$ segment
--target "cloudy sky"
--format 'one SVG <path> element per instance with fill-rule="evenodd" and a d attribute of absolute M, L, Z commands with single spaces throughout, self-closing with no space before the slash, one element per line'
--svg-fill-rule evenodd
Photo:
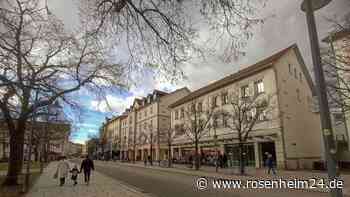
<path fill-rule="evenodd" d="M 79 122 L 75 116 L 75 129 L 71 137 L 72 140 L 79 143 L 83 143 L 90 134 L 96 134 L 105 117 L 109 117 L 121 113 L 126 108 L 131 105 L 134 98 L 143 96 L 155 89 L 169 91 L 186 86 L 192 90 L 197 89 L 211 82 L 233 73 L 242 68 L 258 61 L 268 56 L 277 51 L 287 47 L 294 43 L 297 43 L 309 68 L 311 68 L 311 58 L 305 14 L 300 9 L 301 0 L 268 0 L 265 8 L 261 12 L 261 16 L 270 16 L 264 24 L 255 28 L 254 32 L 254 36 L 249 42 L 245 50 L 247 55 L 234 62 L 228 63 L 224 63 L 217 57 L 208 57 L 205 62 L 201 60 L 190 62 L 183 67 L 187 79 L 176 84 L 172 84 L 163 80 L 159 80 L 153 77 L 146 77 L 142 79 L 142 83 L 137 84 L 128 91 L 122 90 L 120 92 L 107 94 L 107 98 L 109 102 L 111 109 L 105 104 L 90 96 L 88 92 L 83 90 L 75 95 L 82 105 L 84 110 Z M 326 36 L 331 30 L 331 24 L 324 18 L 329 18 L 340 17 L 350 11 L 350 0 L 334 0 L 326 7 L 316 12 L 316 20 L 320 39 Z M 57 16 L 61 18 L 68 27 L 73 28 L 78 22 L 77 8 L 73 0 L 49 0 L 49 6 Z"/>

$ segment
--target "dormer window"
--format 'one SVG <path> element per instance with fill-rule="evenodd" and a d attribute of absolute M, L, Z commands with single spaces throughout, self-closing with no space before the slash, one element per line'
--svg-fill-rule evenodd
<path fill-rule="evenodd" d="M 153 100 L 156 100 L 157 99 L 157 95 L 156 92 L 153 96 Z"/>

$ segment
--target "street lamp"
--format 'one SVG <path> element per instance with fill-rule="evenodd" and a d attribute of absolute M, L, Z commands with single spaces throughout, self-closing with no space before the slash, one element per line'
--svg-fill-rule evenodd
<path fill-rule="evenodd" d="M 335 146 L 333 135 L 329 109 L 326 88 L 324 74 L 321 62 L 321 57 L 320 52 L 319 43 L 315 21 L 314 15 L 314 11 L 318 10 L 325 6 L 331 2 L 331 0 L 304 0 L 301 6 L 301 10 L 306 13 L 309 34 L 312 56 L 316 85 L 319 104 L 320 117 L 321 119 L 322 133 L 324 141 L 325 151 L 325 159 L 326 157 L 328 176 L 329 180 L 337 180 L 337 165 L 335 155 L 336 151 Z M 331 197 L 338 197 L 342 196 L 342 190 L 337 188 L 338 189 L 330 189 Z"/>

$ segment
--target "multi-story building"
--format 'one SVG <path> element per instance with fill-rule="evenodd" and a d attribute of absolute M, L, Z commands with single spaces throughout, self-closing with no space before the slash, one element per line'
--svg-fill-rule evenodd
<path fill-rule="evenodd" d="M 348 71 L 347 71 L 350 67 L 350 33 L 349 29 L 343 29 L 343 30 L 332 33 L 330 35 L 323 39 L 323 42 L 327 43 L 329 47 L 325 51 L 326 65 L 331 74 L 334 79 L 333 86 L 339 87 L 337 91 L 332 91 L 333 94 L 337 94 L 335 100 L 338 107 L 335 113 L 332 113 L 334 122 L 339 122 L 336 124 L 334 124 L 335 129 L 340 127 L 339 132 L 336 133 L 335 137 L 338 142 L 345 141 L 347 146 L 348 151 L 343 152 L 344 154 L 340 155 L 340 159 L 350 159 L 349 149 L 350 151 L 349 139 L 350 133 L 349 129 L 350 123 L 350 99 L 349 91 L 350 75 Z M 340 145 L 337 147 L 341 147 Z M 327 77 L 327 71 L 326 74 Z"/>
<path fill-rule="evenodd" d="M 124 159 L 134 160 L 141 160 L 146 157 L 151 156 L 153 160 L 160 160 L 165 158 L 167 153 L 167 148 L 164 141 L 161 138 L 161 133 L 170 127 L 170 110 L 169 105 L 179 99 L 187 95 L 190 91 L 186 88 L 183 88 L 170 93 L 163 92 L 155 89 L 152 93 L 141 99 L 136 98 L 131 106 L 120 116 L 118 116 L 111 120 L 109 120 L 104 124 L 106 128 L 113 128 L 117 134 L 119 132 L 121 152 L 120 157 Z M 111 121 L 116 119 L 120 121 L 119 127 L 113 127 L 113 121 Z"/>
<path fill-rule="evenodd" d="M 129 144 L 131 143 L 131 139 L 129 138 L 128 121 L 127 117 L 127 113 L 124 112 L 120 117 L 120 121 L 121 139 L 121 160 L 129 160 L 129 152 L 130 148 Z"/>
<path fill-rule="evenodd" d="M 27 129 L 25 134 L 24 153 L 24 158 L 27 159 L 29 152 L 29 145 L 31 136 L 33 130 L 32 141 L 32 149 L 31 160 L 38 160 L 42 153 L 44 160 L 54 160 L 61 156 L 65 156 L 68 145 L 68 140 L 70 132 L 70 124 L 63 122 L 48 122 L 38 121 L 33 125 L 32 121 L 27 123 Z M 6 123 L 0 120 L 0 159 L 7 160 L 9 156 L 10 149 L 9 138 L 9 133 L 7 129 Z"/>
<path fill-rule="evenodd" d="M 68 145 L 67 153 L 66 151 L 66 156 L 74 157 L 78 157 L 82 155 L 83 151 L 83 145 L 78 143 L 74 143 L 70 141 L 69 140 L 67 147 Z"/>
<path fill-rule="evenodd" d="M 190 91 L 186 88 L 183 88 L 170 93 L 166 93 L 158 90 L 156 90 L 151 94 L 146 97 L 134 103 L 133 107 L 136 112 L 136 130 L 137 136 L 136 141 L 138 142 L 136 159 L 144 159 L 146 155 L 152 157 L 152 160 L 162 160 L 166 158 L 167 151 L 167 147 L 164 140 L 162 138 L 162 133 L 166 131 L 170 126 L 170 110 L 169 105 L 179 99 L 187 95 Z"/>
<path fill-rule="evenodd" d="M 278 168 L 312 168 L 313 161 L 319 160 L 322 158 L 320 118 L 318 113 L 314 113 L 311 108 L 312 99 L 315 94 L 313 83 L 306 66 L 303 60 L 297 45 L 293 45 L 257 63 L 197 90 L 172 104 L 171 121 L 172 128 L 180 128 L 184 124 L 186 113 L 183 112 L 194 104 L 200 106 L 201 110 L 209 109 L 212 103 L 215 103 L 215 110 L 225 110 L 229 112 L 233 106 L 227 100 L 227 95 L 238 94 L 242 97 L 249 97 L 257 94 L 270 95 L 274 99 L 271 103 L 272 110 L 264 114 L 265 118 L 255 124 L 244 146 L 245 152 L 245 159 L 248 165 L 259 167 L 263 166 L 267 152 L 271 153 L 276 160 Z M 217 149 L 223 154 L 229 155 L 229 160 L 237 160 L 238 145 L 237 132 L 230 129 L 223 121 L 218 123 L 215 134 L 213 129 L 208 130 L 200 140 L 200 154 L 213 154 Z M 194 145 L 185 133 L 180 133 L 174 140 L 172 151 L 173 157 L 180 159 L 185 158 L 194 152 Z"/>
<path fill-rule="evenodd" d="M 88 153 L 88 149 L 87 151 L 88 146 L 87 145 L 87 140 L 86 143 L 85 141 L 83 145 L 82 143 L 82 151 L 81 155 L 84 156 L 86 156 Z"/>

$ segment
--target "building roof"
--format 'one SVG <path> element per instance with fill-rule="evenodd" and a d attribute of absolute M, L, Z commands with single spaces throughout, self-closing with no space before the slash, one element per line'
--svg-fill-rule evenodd
<path fill-rule="evenodd" d="M 330 33 L 330 35 L 329 35 L 323 39 L 322 40 L 322 41 L 327 43 L 341 39 L 347 36 L 350 36 L 350 30 L 349 28 L 345 28 L 341 30 L 334 33 Z"/>
<path fill-rule="evenodd" d="M 296 44 L 294 44 L 262 60 L 235 73 L 225 77 L 212 83 L 197 90 L 193 92 L 172 104 L 169 106 L 172 108 L 193 100 L 201 96 L 233 83 L 237 81 L 247 77 L 253 74 L 261 71 L 271 67 L 277 60 L 290 50 L 293 49 L 296 51 L 297 57 L 299 61 L 304 68 L 303 71 L 306 78 L 313 91 L 313 84 L 311 78 L 308 73 L 306 67 Z"/>

